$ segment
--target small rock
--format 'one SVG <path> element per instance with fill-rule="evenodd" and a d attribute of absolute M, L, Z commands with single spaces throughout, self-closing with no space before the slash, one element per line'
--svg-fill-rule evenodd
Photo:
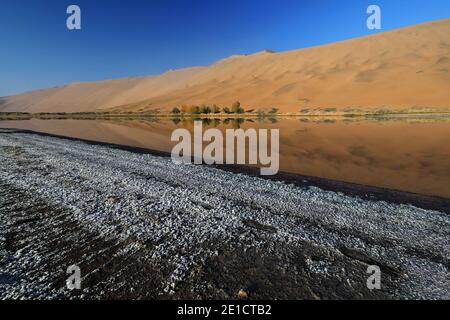
<path fill-rule="evenodd" d="M 240 289 L 238 293 L 238 297 L 242 299 L 244 299 L 248 298 L 248 294 L 245 290 L 241 289 Z"/>

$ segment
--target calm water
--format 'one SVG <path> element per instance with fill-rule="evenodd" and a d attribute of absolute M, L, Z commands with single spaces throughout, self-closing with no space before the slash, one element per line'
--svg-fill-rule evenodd
<path fill-rule="evenodd" d="M 208 127 L 216 127 L 222 130 L 229 128 L 280 128 L 280 170 L 350 182 L 395 189 L 450 198 L 450 121 L 407 121 L 396 120 L 384 121 L 340 121 L 312 122 L 305 119 L 280 119 L 276 121 L 230 121 L 226 123 L 217 121 L 204 125 Z M 138 120 L 28 120 L 24 121 L 0 121 L 0 127 L 28 129 L 80 138 L 147 148 L 169 152 L 174 144 L 169 140 L 173 129 L 184 127 L 193 130 L 193 121 L 160 120 L 156 121 Z"/>

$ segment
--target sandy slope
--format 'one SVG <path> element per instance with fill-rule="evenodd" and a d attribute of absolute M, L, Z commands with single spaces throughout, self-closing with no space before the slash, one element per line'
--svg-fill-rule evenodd
<path fill-rule="evenodd" d="M 327 45 L 279 53 L 262 52 L 246 56 L 234 56 L 220 61 L 210 66 L 173 71 L 154 77 L 131 78 L 76 84 L 0 99 L 0 111 L 69 111 L 86 111 L 117 106 L 130 110 L 142 110 L 156 108 L 170 108 L 176 105 L 187 104 L 215 103 L 221 105 L 228 105 L 238 99 L 247 107 L 256 108 L 277 106 L 283 111 L 297 111 L 302 108 L 321 107 L 381 107 L 398 108 L 419 106 L 424 107 L 450 107 L 450 18 L 427 23 Z"/>
<path fill-rule="evenodd" d="M 171 91 L 183 87 L 186 80 L 202 70 L 202 67 L 170 71 L 159 76 L 125 78 L 93 82 L 75 83 L 59 87 L 35 91 L 10 97 L 0 98 L 0 111 L 54 112 L 65 112 L 92 111 L 98 108 L 109 107 L 125 104 L 132 101 L 141 100 Z"/>

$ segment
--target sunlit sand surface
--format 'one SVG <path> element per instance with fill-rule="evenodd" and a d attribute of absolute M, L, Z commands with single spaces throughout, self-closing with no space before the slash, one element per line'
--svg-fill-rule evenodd
<path fill-rule="evenodd" d="M 276 53 L 265 51 L 253 54 L 232 56 L 205 67 L 198 67 L 172 71 L 158 76 L 136 77 L 84 83 L 76 83 L 0 99 L 0 111 L 53 112 L 79 112 L 118 107 L 130 111 L 138 111 L 155 109 L 168 110 L 186 104 L 217 104 L 221 106 L 229 106 L 238 99 L 246 109 L 278 107 L 281 112 L 297 112 L 305 108 L 335 108 L 340 111 L 350 108 L 389 109 L 394 110 L 417 107 L 432 108 L 450 108 L 450 102 L 450 50 L 450 19 L 444 19 L 354 39 L 315 47 Z"/>

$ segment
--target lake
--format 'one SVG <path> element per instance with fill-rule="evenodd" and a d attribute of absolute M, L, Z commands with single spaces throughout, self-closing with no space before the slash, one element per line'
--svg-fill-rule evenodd
<path fill-rule="evenodd" d="M 286 119 L 244 120 L 210 120 L 204 123 L 204 129 L 215 127 L 221 130 L 229 128 L 255 128 L 280 129 L 280 170 L 331 179 L 450 198 L 450 121 L 446 119 L 396 119 L 392 120 L 334 119 L 323 120 L 308 118 L 299 119 L 285 118 Z M 150 119 L 133 120 L 122 119 L 108 120 L 42 120 L 0 121 L 0 127 L 28 129 L 43 132 L 79 138 L 146 148 L 170 152 L 174 144 L 170 140 L 172 131 L 177 128 L 186 128 L 193 131 L 193 121 L 177 119 Z"/>

